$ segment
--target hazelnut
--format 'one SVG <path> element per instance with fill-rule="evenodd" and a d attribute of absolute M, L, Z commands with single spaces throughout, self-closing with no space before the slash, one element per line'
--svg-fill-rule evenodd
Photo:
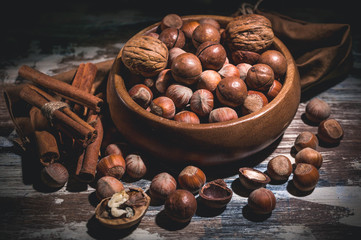
<path fill-rule="evenodd" d="M 174 47 L 181 48 L 183 48 L 185 44 L 185 38 L 184 34 L 180 29 L 174 28 L 166 28 L 161 32 L 159 36 L 159 40 L 160 40 L 166 45 L 168 49 L 170 49 Z"/>
<path fill-rule="evenodd" d="M 168 66 L 171 67 L 173 60 L 178 56 L 183 53 L 185 53 L 187 52 L 182 49 L 178 47 L 174 47 L 170 49 L 169 52 L 168 62 Z M 171 72 L 168 73 L 171 74 Z"/>
<path fill-rule="evenodd" d="M 258 61 L 260 57 L 260 54 L 256 53 L 256 52 L 240 50 L 235 50 L 237 51 L 233 51 L 231 56 L 233 61 L 235 65 L 237 65 L 241 63 L 246 63 L 252 65 L 256 64 Z"/>
<path fill-rule="evenodd" d="M 222 78 L 231 77 L 235 77 L 239 78 L 240 77 L 240 73 L 238 69 L 235 65 L 231 64 L 227 63 L 229 64 L 225 64 L 218 72 L 221 76 Z"/>
<path fill-rule="evenodd" d="M 212 25 L 210 24 L 204 23 L 206 24 L 201 24 L 193 31 L 192 40 L 194 47 L 197 48 L 203 43 L 209 41 L 219 43 L 220 41 L 221 36 L 219 30 Z"/>
<path fill-rule="evenodd" d="M 273 99 L 278 95 L 282 88 L 282 84 L 279 81 L 275 80 L 274 80 L 272 84 L 267 93 L 267 98 L 268 96 L 269 100 L 272 100 Z"/>
<path fill-rule="evenodd" d="M 188 39 L 192 39 L 192 35 L 195 29 L 196 28 L 201 24 L 197 21 L 193 21 L 192 20 L 184 22 L 182 27 L 181 29 L 184 33 L 185 37 Z"/>
<path fill-rule="evenodd" d="M 61 164 L 59 163 L 51 163 L 43 168 L 41 172 L 41 179 L 44 184 L 52 188 L 58 188 L 63 187 L 68 180 L 69 176 L 68 170 Z"/>
<path fill-rule="evenodd" d="M 191 192 L 182 189 L 178 189 L 170 194 L 167 198 L 165 202 L 164 207 L 165 212 L 170 219 L 177 222 L 184 223 L 189 222 L 195 213 L 197 209 L 197 202 L 194 196 Z"/>
<path fill-rule="evenodd" d="M 159 38 L 159 34 L 155 32 L 148 32 L 150 33 L 146 33 L 145 36 L 151 36 L 149 37 Z"/>
<path fill-rule="evenodd" d="M 222 79 L 219 73 L 213 70 L 204 70 L 200 75 L 197 86 L 198 89 L 206 89 L 212 92 L 215 91 L 216 88 L 218 84 L 221 80 Z"/>
<path fill-rule="evenodd" d="M 236 107 L 242 105 L 247 96 L 247 87 L 245 83 L 242 79 L 235 77 L 227 77 L 223 79 L 222 79 L 217 86 L 216 91 L 216 95 L 220 103 L 230 107 Z"/>
<path fill-rule="evenodd" d="M 219 108 L 213 109 L 209 115 L 209 121 L 210 123 L 227 121 L 235 119 L 239 118 L 238 117 L 237 113 L 234 109 L 227 107 L 221 107 Z"/>
<path fill-rule="evenodd" d="M 221 179 L 218 179 L 205 184 L 199 192 L 199 196 L 202 203 L 211 208 L 222 208 L 226 206 L 230 201 L 232 197 L 233 193 L 232 190 L 228 188 L 225 182 Z"/>
<path fill-rule="evenodd" d="M 166 96 L 173 100 L 174 104 L 175 104 L 176 108 L 181 109 L 185 107 L 189 102 L 191 97 L 192 97 L 193 93 L 192 89 L 191 89 L 188 87 L 178 84 L 171 84 L 166 91 Z"/>
<path fill-rule="evenodd" d="M 263 93 L 256 91 L 249 90 L 248 93 L 247 97 L 246 97 L 242 106 L 242 114 L 245 115 L 255 112 L 259 110 L 268 103 L 268 99 L 267 98 Z"/>
<path fill-rule="evenodd" d="M 183 24 L 183 20 L 182 19 L 179 15 L 175 14 L 167 14 L 162 20 L 160 26 L 161 30 L 163 30 L 167 28 L 174 28 L 179 29 L 181 28 Z"/>
<path fill-rule="evenodd" d="M 320 123 L 321 121 L 325 120 L 330 117 L 331 111 L 330 106 L 324 101 L 318 98 L 314 98 L 306 105 L 305 114 L 308 120 L 309 119 L 311 121 L 316 123 Z"/>
<path fill-rule="evenodd" d="M 219 29 L 221 28 L 219 22 L 212 18 L 203 18 L 199 20 L 199 23 L 202 24 L 210 24 L 214 26 L 217 30 L 221 30 Z"/>
<path fill-rule="evenodd" d="M 323 160 L 322 154 L 312 148 L 306 147 L 298 152 L 295 157 L 295 160 L 296 164 L 301 163 L 306 163 L 310 164 L 314 166 L 318 169 L 322 166 Z"/>
<path fill-rule="evenodd" d="M 155 85 L 155 80 L 151 78 L 145 78 L 143 82 L 144 85 L 151 89 L 153 89 L 153 88 Z"/>
<path fill-rule="evenodd" d="M 143 108 L 147 108 L 150 104 L 153 97 L 153 93 L 152 92 L 148 87 L 143 84 L 136 84 L 138 85 L 134 85 L 128 92 L 132 99 Z"/>
<path fill-rule="evenodd" d="M 276 50 L 267 50 L 261 54 L 258 60 L 259 64 L 260 63 L 266 64 L 270 66 L 274 72 L 275 78 L 277 79 L 281 77 L 286 73 L 287 67 L 287 63 L 286 59 L 282 53 Z"/>
<path fill-rule="evenodd" d="M 306 132 L 301 132 L 297 137 L 294 144 L 296 150 L 299 151 L 307 147 L 309 147 L 313 149 L 316 149 L 318 145 L 318 140 L 315 134 L 311 133 L 312 132 L 304 131 Z"/>
<path fill-rule="evenodd" d="M 298 164 L 297 164 L 293 174 L 293 182 L 295 187 L 301 191 L 306 191 L 304 192 L 310 191 L 315 188 L 319 179 L 319 173 L 318 171 L 313 165 L 305 163 L 300 163 Z"/>
<path fill-rule="evenodd" d="M 199 76 L 202 72 L 202 66 L 200 61 L 197 56 L 191 53 L 183 53 L 178 56 L 173 60 L 171 68 L 172 74 L 172 75 L 177 82 L 182 83 L 187 85 L 191 85 L 195 83 L 198 80 Z"/>
<path fill-rule="evenodd" d="M 249 69 L 253 66 L 247 63 L 240 63 L 236 65 L 237 69 L 238 69 L 240 74 L 240 78 L 243 80 L 245 80 Z"/>
<path fill-rule="evenodd" d="M 188 123 L 199 124 L 200 122 L 200 120 L 196 114 L 190 111 L 182 111 L 178 113 L 174 116 L 174 119 L 175 121 Z"/>
<path fill-rule="evenodd" d="M 130 154 L 125 158 L 126 166 L 126 173 L 131 177 L 135 179 L 137 179 L 141 178 L 146 174 L 147 170 L 147 168 L 143 160 L 140 155 L 134 154 Z"/>
<path fill-rule="evenodd" d="M 151 104 L 150 105 L 151 112 L 159 116 L 161 116 L 168 119 L 172 119 L 174 117 L 176 109 L 174 102 L 169 98 L 165 96 L 161 96 L 153 100 Z"/>
<path fill-rule="evenodd" d="M 159 93 L 164 94 L 165 94 L 166 90 L 171 84 L 171 83 L 173 79 L 170 69 L 164 69 L 159 73 L 155 82 L 155 88 Z"/>
<path fill-rule="evenodd" d="M 327 144 L 338 144 L 341 140 L 344 134 L 344 133 L 343 129 L 341 125 L 337 120 L 333 119 L 328 119 L 323 121 L 319 124 L 318 131 L 318 136 L 321 141 Z"/>
<path fill-rule="evenodd" d="M 97 172 L 102 176 L 110 176 L 114 177 L 118 179 L 120 179 L 124 176 L 126 166 L 124 158 L 119 154 L 113 154 L 102 158 L 98 163 L 97 166 Z"/>
<path fill-rule="evenodd" d="M 291 161 L 285 156 L 281 155 L 278 155 L 270 160 L 268 163 L 267 168 L 267 173 L 272 180 L 279 181 L 284 181 L 288 180 L 289 176 L 291 175 L 292 171 L 293 170 Z"/>
<path fill-rule="evenodd" d="M 245 82 L 250 89 L 262 91 L 268 91 L 272 84 L 274 80 L 274 74 L 272 68 L 265 64 L 254 64 L 249 70 L 247 74 Z"/>
<path fill-rule="evenodd" d="M 239 178 L 242 185 L 247 189 L 255 189 L 263 187 L 270 182 L 271 179 L 264 173 L 258 170 L 252 168 L 244 167 L 239 169 Z"/>
<path fill-rule="evenodd" d="M 209 114 L 212 110 L 214 106 L 214 99 L 213 94 L 209 91 L 205 89 L 200 89 L 196 91 L 195 91 L 192 96 L 190 100 L 190 106 L 191 110 L 197 114 L 199 116 L 203 117 Z"/>
<path fill-rule="evenodd" d="M 114 155 L 120 154 L 118 155 L 126 156 L 130 150 L 131 147 L 126 143 L 124 142 L 118 142 L 116 143 L 112 143 L 107 146 L 104 153 L 105 156 L 111 155 L 116 154 Z"/>
<path fill-rule="evenodd" d="M 165 172 L 163 172 L 158 174 L 152 179 L 149 190 L 152 200 L 159 201 L 165 201 L 168 196 L 173 192 L 176 190 L 177 186 L 176 180 L 169 174 Z"/>
<path fill-rule="evenodd" d="M 276 204 L 276 199 L 272 191 L 269 190 L 265 188 L 260 188 L 251 192 L 248 198 L 248 205 L 253 212 L 257 214 L 268 214 L 272 212 L 275 208 Z"/>
<path fill-rule="evenodd" d="M 122 191 L 124 188 L 123 184 L 117 179 L 113 177 L 109 176 L 103 176 L 97 181 L 96 188 L 96 195 L 99 200 L 110 197 L 115 193 Z"/>
<path fill-rule="evenodd" d="M 193 194 L 198 193 L 198 192 L 205 183 L 206 181 L 206 177 L 203 171 L 197 167 L 193 166 L 187 166 L 182 170 L 178 176 L 178 182 L 181 188 L 185 189 L 193 193 Z"/>
<path fill-rule="evenodd" d="M 196 55 L 200 60 L 202 64 L 203 69 L 208 69 L 217 71 L 221 69 L 225 62 L 226 58 L 226 51 L 223 46 L 219 43 L 216 43 L 207 41 L 207 42 L 202 43 L 197 49 Z"/>

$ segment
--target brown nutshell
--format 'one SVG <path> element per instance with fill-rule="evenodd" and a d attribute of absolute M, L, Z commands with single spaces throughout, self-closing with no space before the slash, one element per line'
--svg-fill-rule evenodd
<path fill-rule="evenodd" d="M 321 141 L 328 144 L 338 144 L 341 140 L 343 137 L 344 133 L 343 129 L 341 125 L 337 120 L 333 119 L 328 119 L 321 122 L 318 128 L 318 136 Z"/>
<path fill-rule="evenodd" d="M 252 66 L 249 70 L 246 77 L 245 81 L 247 85 L 250 89 L 262 91 L 268 91 L 272 84 L 273 84 L 274 78 L 274 73 L 272 69 L 272 68 L 265 64 L 260 64 L 260 63 Z"/>
<path fill-rule="evenodd" d="M 271 178 L 272 180 L 279 181 L 283 181 L 288 180 L 288 179 L 291 174 L 293 169 L 292 166 L 291 162 L 286 156 L 280 155 L 275 157 L 270 160 L 267 166 L 267 173 Z"/>
<path fill-rule="evenodd" d="M 311 133 L 312 132 L 304 131 L 306 132 L 301 132 L 297 137 L 294 144 L 296 150 L 299 151 L 307 147 L 309 147 L 313 149 L 316 149 L 319 143 L 317 138 L 315 134 Z"/>
<path fill-rule="evenodd" d="M 190 192 L 186 190 L 180 189 L 178 189 L 170 194 L 167 198 L 165 202 L 164 208 L 165 212 L 170 219 L 174 221 L 182 223 L 189 222 L 194 215 L 197 209 L 197 202 L 194 195 Z"/>
<path fill-rule="evenodd" d="M 248 205 L 252 210 L 254 213 L 259 214 L 268 214 L 272 212 L 275 208 L 276 204 L 276 199 L 272 191 L 269 190 L 265 188 L 260 188 L 253 191 L 252 191 L 248 198 Z"/>
<path fill-rule="evenodd" d="M 229 22 L 226 28 L 226 32 L 228 44 L 231 50 L 243 50 L 257 52 L 261 52 L 268 48 L 273 42 L 274 36 L 271 23 L 266 17 L 256 14 L 246 14 L 235 18 Z"/>
<path fill-rule="evenodd" d="M 161 71 L 166 68 L 168 59 L 168 49 L 166 45 L 160 40 L 156 38 L 149 36 L 143 36 L 145 35 L 132 38 L 126 43 L 122 49 L 122 54 L 121 58 L 125 66 L 133 73 L 140 74 L 145 77 L 151 77 L 157 75 Z"/>
<path fill-rule="evenodd" d="M 242 185 L 247 189 L 255 189 L 263 187 L 270 182 L 270 180 L 269 176 L 262 172 L 252 168 L 244 167 L 239 169 L 239 178 Z"/>
<path fill-rule="evenodd" d="M 200 191 L 199 194 L 202 203 L 211 208 L 222 208 L 226 206 L 230 201 L 232 197 L 233 193 L 231 189 L 228 188 L 226 183 L 222 179 L 218 179 L 210 182 L 204 185 Z"/>

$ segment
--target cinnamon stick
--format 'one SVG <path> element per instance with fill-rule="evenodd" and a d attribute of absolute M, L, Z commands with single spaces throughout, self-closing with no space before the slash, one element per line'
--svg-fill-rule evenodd
<path fill-rule="evenodd" d="M 77 164 L 76 175 L 80 181 L 84 182 L 88 182 L 88 183 L 93 181 L 95 177 L 96 169 L 102 141 L 103 137 L 103 128 L 102 124 L 101 119 L 97 119 L 95 126 L 96 131 L 97 129 L 98 135 L 95 141 L 87 146 L 84 150 L 82 154 L 79 156 Z M 99 116 L 95 115 L 90 115 L 90 116 L 87 121 L 94 121 Z"/>
<path fill-rule="evenodd" d="M 73 86 L 88 93 L 90 93 L 97 73 L 97 68 L 95 64 L 89 63 L 83 64 L 85 63 L 81 63 L 79 66 L 73 81 L 71 86 Z M 88 108 L 84 108 L 82 105 L 76 104 L 75 104 L 73 108 L 74 112 L 81 116 L 85 116 L 86 114 L 86 109 Z"/>
<path fill-rule="evenodd" d="M 79 89 L 64 82 L 58 80 L 52 77 L 38 71 L 26 65 L 20 66 L 19 72 L 18 72 L 20 76 L 37 84 L 53 91 L 65 98 L 87 107 L 91 108 L 97 112 L 100 112 L 102 104 L 103 104 L 103 100 L 98 98 L 95 96 L 89 93 Z"/>
<path fill-rule="evenodd" d="M 92 131 L 92 127 L 84 121 L 79 119 L 85 123 L 79 122 L 78 116 L 74 117 L 76 114 L 72 113 L 70 109 L 66 107 L 52 109 L 50 116 L 51 120 L 58 129 L 62 130 L 66 133 L 70 133 L 72 138 L 73 137 L 77 140 L 85 147 L 95 140 L 97 134 L 97 130 Z M 34 86 L 29 85 L 25 85 L 20 93 L 20 97 L 24 100 L 30 104 L 44 111 L 44 106 L 49 103 L 53 103 L 57 101 L 50 95 L 38 88 Z M 83 125 L 88 125 L 87 127 Z"/>
<path fill-rule="evenodd" d="M 46 126 L 43 125 L 47 122 L 46 118 L 42 115 L 40 110 L 36 107 L 32 107 L 29 114 L 30 116 L 30 120 L 32 123 L 34 130 L 34 137 L 36 142 L 37 150 L 40 162 L 43 166 L 47 166 L 52 163 L 58 160 L 60 156 L 59 152 L 58 145 L 56 138 L 53 132 L 49 130 L 46 130 Z"/>

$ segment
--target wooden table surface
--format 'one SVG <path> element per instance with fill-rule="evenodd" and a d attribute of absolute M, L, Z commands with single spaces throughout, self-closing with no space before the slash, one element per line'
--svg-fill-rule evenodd
<path fill-rule="evenodd" d="M 205 170 L 209 180 L 221 176 L 234 193 L 233 198 L 226 208 L 219 211 L 213 211 L 200 206 L 190 223 L 179 225 L 172 224 L 163 213 L 164 205 L 150 206 L 140 224 L 128 230 L 110 230 L 100 225 L 94 216 L 94 210 L 97 203 L 92 183 L 88 186 L 69 181 L 67 185 L 59 190 L 50 191 L 40 185 L 38 172 L 32 172 L 34 160 L 16 150 L 11 140 L 16 136 L 7 117 L 2 104 L 0 106 L 2 123 L 0 127 L 0 239 L 176 239 L 180 238 L 195 239 L 325 239 L 356 239 L 361 233 L 361 57 L 360 32 L 353 31 L 353 67 L 348 76 L 335 82 L 332 86 L 308 95 L 304 95 L 294 119 L 283 135 L 267 149 L 245 160 L 224 166 Z M 317 126 L 308 124 L 303 115 L 306 104 L 312 97 L 318 97 L 330 104 L 332 111 L 331 117 L 337 119 L 343 126 L 345 133 L 344 138 L 338 146 L 332 147 L 319 146 L 318 150 L 322 153 L 324 161 L 320 171 L 320 179 L 314 191 L 305 195 L 295 191 L 291 181 L 281 184 L 270 184 L 266 187 L 273 191 L 277 200 L 276 209 L 269 215 L 262 217 L 251 214 L 247 207 L 247 192 L 241 186 L 236 172 L 238 168 L 247 165 L 265 172 L 268 161 L 279 154 L 287 155 L 294 164 L 292 148 L 295 139 L 300 132 L 305 131 L 317 132 Z M 98 41 L 85 40 L 87 31 L 83 29 L 75 44 L 69 35 L 62 36 L 67 45 L 46 38 L 45 34 L 25 32 L 30 40 L 26 46 L 26 55 L 14 53 L 7 60 L 1 59 L 1 83 L 11 84 L 17 82 L 17 70 L 21 64 L 28 64 L 50 75 L 72 68 L 82 62 L 96 62 L 113 59 L 126 39 L 150 23 L 158 21 L 160 17 L 149 16 L 145 17 L 137 11 L 119 11 L 128 22 L 126 27 L 115 25 L 114 13 L 86 15 L 78 21 L 94 30 L 94 23 L 101 23 L 101 28 L 115 34 L 112 28 L 129 29 L 118 36 L 112 36 L 101 41 L 100 35 L 107 33 L 93 31 Z M 173 173 L 179 170 L 155 161 L 150 166 L 151 170 L 145 179 L 133 182 L 124 181 L 124 185 L 135 185 L 147 190 L 152 176 L 158 171 L 165 169 Z M 40 26 L 54 34 L 58 31 L 65 33 L 65 29 L 48 30 L 54 22 Z M 310 10 L 307 15 L 310 20 L 314 16 Z M 327 18 L 330 9 L 326 10 L 323 20 Z M 79 31 L 76 26 L 68 31 Z M 294 16 L 300 16 L 300 12 L 294 11 Z"/>

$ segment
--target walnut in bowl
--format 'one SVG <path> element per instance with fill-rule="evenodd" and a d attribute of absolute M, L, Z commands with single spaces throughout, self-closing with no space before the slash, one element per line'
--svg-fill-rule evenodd
<path fill-rule="evenodd" d="M 107 88 L 107 99 L 111 117 L 118 130 L 129 142 L 145 152 L 154 156 L 158 159 L 163 159 L 169 162 L 202 166 L 218 165 L 229 162 L 236 161 L 255 153 L 267 147 L 281 136 L 291 122 L 297 110 L 300 99 L 300 90 L 299 75 L 293 59 L 287 47 L 275 36 L 273 42 L 269 47 L 282 53 L 286 59 L 287 69 L 282 81 L 283 85 L 277 96 L 266 105 L 256 112 L 223 122 L 194 124 L 175 121 L 158 116 L 146 110 L 132 100 L 127 91 L 127 84 L 135 78 L 121 60 L 122 49 L 113 64 L 109 77 Z M 221 28 L 225 29 L 228 23 L 234 19 L 230 17 L 205 15 L 182 16 L 183 21 L 198 21 L 205 18 L 212 18 L 220 24 Z M 154 32 L 159 28 L 159 22 L 142 30 L 134 36 L 134 38 Z"/>

